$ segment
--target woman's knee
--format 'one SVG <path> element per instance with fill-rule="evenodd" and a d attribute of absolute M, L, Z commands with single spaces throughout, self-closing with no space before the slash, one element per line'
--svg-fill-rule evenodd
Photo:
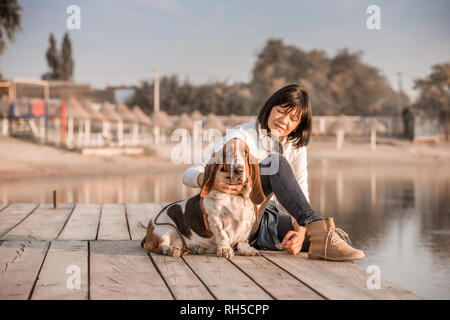
<path fill-rule="evenodd" d="M 279 170 L 283 170 L 291 167 L 288 161 L 285 157 L 286 156 L 276 153 L 272 153 L 274 154 L 271 154 L 265 158 L 259 163 L 261 176 L 262 175 L 271 175 L 275 174 L 279 172 Z"/>

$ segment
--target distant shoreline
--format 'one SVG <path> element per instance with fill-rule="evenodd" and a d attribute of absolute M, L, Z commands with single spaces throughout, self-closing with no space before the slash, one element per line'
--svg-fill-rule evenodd
<path fill-rule="evenodd" d="M 190 164 L 176 165 L 170 159 L 171 149 L 176 144 L 169 144 L 158 147 L 157 152 L 158 156 L 141 156 L 137 157 L 125 156 L 110 158 L 90 158 L 77 153 L 43 145 L 36 144 L 15 138 L 5 137 L 0 137 L 0 179 L 2 183 L 28 179 L 68 177 L 94 177 L 128 175 L 156 174 L 165 172 L 184 171 Z M 335 137 L 313 137 L 308 147 L 308 167 L 314 167 L 320 162 L 339 163 L 351 165 L 367 164 L 385 166 L 391 164 L 430 164 L 439 163 L 440 167 L 450 167 L 450 143 L 428 144 L 413 144 L 407 141 L 389 138 L 379 138 L 376 151 L 371 151 L 369 143 L 363 138 L 345 137 L 342 151 L 337 151 Z"/>

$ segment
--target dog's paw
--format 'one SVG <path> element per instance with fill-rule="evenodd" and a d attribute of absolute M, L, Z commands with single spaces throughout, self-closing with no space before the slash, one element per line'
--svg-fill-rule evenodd
<path fill-rule="evenodd" d="M 194 245 L 191 249 L 190 247 L 190 252 L 194 254 L 205 254 L 207 252 L 207 248 L 203 246 L 199 245 Z"/>
<path fill-rule="evenodd" d="M 232 248 L 228 247 L 218 247 L 217 250 L 217 256 L 222 257 L 228 258 L 232 258 L 234 256 L 234 252 Z"/>
<path fill-rule="evenodd" d="M 173 246 L 169 246 L 164 252 L 164 254 L 169 256 L 176 257 L 180 257 L 182 254 L 182 249 L 178 247 Z"/>
<path fill-rule="evenodd" d="M 237 244 L 238 253 L 241 255 L 248 256 L 254 256 L 259 255 L 259 253 L 255 248 L 250 246 L 248 242 L 249 241 L 242 241 Z"/>
<path fill-rule="evenodd" d="M 247 256 L 254 256 L 259 255 L 259 252 L 253 247 L 249 246 L 243 249 L 237 251 L 240 255 Z"/>

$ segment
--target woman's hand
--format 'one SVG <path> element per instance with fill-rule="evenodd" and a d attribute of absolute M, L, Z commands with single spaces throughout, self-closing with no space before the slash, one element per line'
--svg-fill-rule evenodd
<path fill-rule="evenodd" d="M 242 184 L 231 184 L 229 173 L 222 171 L 223 166 L 220 166 L 217 171 L 216 173 L 215 180 L 213 184 L 212 189 L 215 189 L 227 194 L 239 194 L 243 186 Z"/>
<path fill-rule="evenodd" d="M 285 249 L 289 254 L 296 255 L 301 249 L 305 238 L 306 232 L 306 228 L 302 227 L 298 230 L 300 231 L 295 231 L 291 230 L 287 233 L 283 240 L 280 247 L 285 248 Z"/>

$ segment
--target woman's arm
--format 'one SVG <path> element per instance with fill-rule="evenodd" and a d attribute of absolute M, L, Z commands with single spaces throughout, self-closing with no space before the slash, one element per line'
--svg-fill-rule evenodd
<path fill-rule="evenodd" d="M 183 184 L 189 187 L 194 188 L 198 188 L 200 187 L 203 180 L 203 174 L 204 168 L 205 167 L 200 164 L 195 164 L 185 170 L 182 179 Z"/>
<path fill-rule="evenodd" d="M 203 180 L 203 176 L 204 170 L 207 164 L 211 158 L 214 152 L 220 150 L 228 139 L 231 134 L 229 134 L 217 141 L 214 146 L 209 148 L 204 155 L 199 163 L 193 165 L 186 169 L 183 175 L 182 180 L 183 184 L 189 187 L 194 188 L 200 188 L 202 184 Z"/>
<path fill-rule="evenodd" d="M 204 175 L 204 173 L 200 173 L 197 178 L 197 183 L 199 187 L 201 186 L 203 181 Z"/>

